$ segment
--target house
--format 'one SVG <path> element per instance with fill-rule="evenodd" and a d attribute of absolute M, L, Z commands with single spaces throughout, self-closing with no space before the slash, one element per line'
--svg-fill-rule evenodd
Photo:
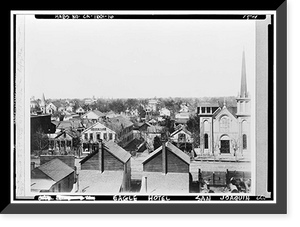
<path fill-rule="evenodd" d="M 51 102 L 50 103 L 46 105 L 46 113 L 49 114 L 53 114 L 57 111 L 57 107 Z"/>
<path fill-rule="evenodd" d="M 53 134 L 48 134 L 49 142 L 49 151 L 50 151 L 54 154 L 60 154 L 64 155 L 71 154 L 75 154 L 75 149 L 78 148 L 73 146 L 74 142 L 75 139 L 80 137 L 80 133 L 75 131 L 68 130 L 64 130 Z"/>
<path fill-rule="evenodd" d="M 159 102 L 157 99 L 150 99 L 148 102 L 148 107 L 152 112 L 156 112 L 157 110 L 157 106 Z"/>
<path fill-rule="evenodd" d="M 147 129 L 150 125 L 149 123 L 143 122 L 135 122 L 133 128 L 133 130 L 134 138 L 136 138 L 138 139 L 143 138 L 145 141 L 147 137 Z"/>
<path fill-rule="evenodd" d="M 105 117 L 105 114 L 97 110 L 91 110 L 81 116 L 82 119 L 86 119 L 90 120 L 95 123 L 101 119 L 103 117 Z"/>
<path fill-rule="evenodd" d="M 75 181 L 75 173 L 74 169 L 69 166 L 62 161 L 58 158 L 55 158 L 50 161 L 44 163 L 38 167 L 32 169 L 31 174 L 31 190 L 37 192 L 71 192 L 73 188 L 73 185 Z"/>
<path fill-rule="evenodd" d="M 141 190 L 142 193 L 153 194 L 161 194 L 168 193 L 168 194 L 181 193 L 179 194 L 189 193 L 190 177 L 190 157 L 170 142 L 163 141 L 161 146 L 154 151 L 142 162 L 143 168 L 143 176 Z"/>
<path fill-rule="evenodd" d="M 90 105 L 96 102 L 97 101 L 94 97 L 92 98 L 86 98 L 83 100 L 85 105 Z"/>
<path fill-rule="evenodd" d="M 154 147 L 153 146 L 154 143 L 154 139 L 157 135 L 159 138 L 164 128 L 163 126 L 153 125 L 149 125 L 151 126 L 147 127 L 146 137 L 146 141 L 148 145 L 150 150 L 153 151 Z"/>
<path fill-rule="evenodd" d="M 133 140 L 134 136 L 133 135 L 133 124 L 130 120 L 126 118 L 121 116 L 116 116 L 118 117 L 108 118 L 104 118 L 100 119 L 100 122 L 110 129 L 116 133 L 116 135 L 115 142 L 122 147 L 124 147 Z"/>
<path fill-rule="evenodd" d="M 75 113 L 79 115 L 80 116 L 82 116 L 85 112 L 85 111 L 80 105 L 75 111 Z"/>
<path fill-rule="evenodd" d="M 230 155 L 234 156 L 239 155 L 244 156 L 246 155 L 251 156 L 250 151 L 251 111 L 251 100 L 249 92 L 247 90 L 245 52 L 243 52 L 242 59 L 241 88 L 236 99 L 237 106 L 227 106 L 225 99 L 222 107 L 214 105 L 209 106 L 207 105 L 198 106 L 198 113 L 200 120 L 200 151 L 202 154 L 217 155 Z"/>
<path fill-rule="evenodd" d="M 71 113 L 72 111 L 73 113 L 73 106 L 70 105 L 66 107 L 66 111 Z"/>
<path fill-rule="evenodd" d="M 174 144 L 179 148 L 186 151 L 189 150 L 189 152 L 192 148 L 193 141 L 192 134 L 191 132 L 187 130 L 185 126 L 180 126 L 177 130 L 170 134 L 170 141 Z"/>
<path fill-rule="evenodd" d="M 131 168 L 130 162 L 131 158 L 131 155 L 113 141 L 103 142 L 100 140 L 98 144 L 99 147 L 93 152 L 80 161 L 80 167 L 78 185 L 78 192 L 92 194 L 90 193 L 113 194 L 123 192 L 127 192 L 130 190 Z"/>
<path fill-rule="evenodd" d="M 160 117 L 170 117 L 171 115 L 171 111 L 164 107 L 165 108 L 160 109 L 159 111 Z"/>
<path fill-rule="evenodd" d="M 105 125 L 99 122 L 97 122 L 89 127 L 82 131 L 81 135 L 82 143 L 82 155 L 86 155 L 93 152 L 97 149 L 98 149 L 98 142 L 101 140 L 105 142 L 108 141 L 116 141 L 117 137 L 117 133 L 109 128 Z"/>

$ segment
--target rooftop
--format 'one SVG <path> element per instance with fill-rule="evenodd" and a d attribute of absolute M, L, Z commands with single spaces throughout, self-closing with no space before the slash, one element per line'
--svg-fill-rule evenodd
<path fill-rule="evenodd" d="M 143 191 L 145 185 L 142 185 L 142 193 L 153 194 L 165 194 L 163 193 L 172 194 L 176 194 L 189 193 L 189 174 L 187 173 L 169 173 L 165 174 L 158 172 L 145 172 L 144 171 L 143 176 L 147 178 L 147 192 Z"/>
<path fill-rule="evenodd" d="M 63 179 L 72 173 L 74 170 L 59 159 L 55 158 L 55 159 L 45 163 L 37 168 L 49 177 L 54 181 L 57 182 Z"/>
<path fill-rule="evenodd" d="M 187 163 L 190 164 L 190 157 L 174 145 L 170 142 L 166 142 L 166 149 L 167 149 L 173 153 L 178 157 Z M 162 146 L 161 146 L 154 151 L 142 162 L 143 164 L 148 161 L 154 156 L 162 150 Z"/>
<path fill-rule="evenodd" d="M 79 193 L 103 193 L 112 194 L 119 193 L 120 191 L 123 179 L 123 172 L 121 171 L 105 171 L 101 173 L 100 171 L 90 170 L 81 170 L 79 173 Z"/>

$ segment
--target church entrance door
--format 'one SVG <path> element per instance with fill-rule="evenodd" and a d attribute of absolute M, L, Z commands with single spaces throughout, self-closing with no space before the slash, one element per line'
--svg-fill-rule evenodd
<path fill-rule="evenodd" d="M 220 148 L 221 153 L 230 153 L 230 140 L 221 140 L 221 150 Z"/>

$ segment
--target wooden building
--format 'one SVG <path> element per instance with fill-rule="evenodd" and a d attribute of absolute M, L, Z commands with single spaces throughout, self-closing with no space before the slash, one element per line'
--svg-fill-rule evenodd
<path fill-rule="evenodd" d="M 170 141 L 174 144 L 180 149 L 186 151 L 190 151 L 192 150 L 192 146 L 193 142 L 192 133 L 186 129 L 186 127 L 182 125 L 180 125 L 179 128 L 170 135 Z"/>
<path fill-rule="evenodd" d="M 109 141 L 105 143 L 100 140 L 99 143 L 99 148 L 90 154 L 80 161 L 80 166 L 78 192 L 81 193 L 113 193 L 126 192 L 130 190 L 131 170 L 131 166 L 130 162 L 131 158 L 131 155 L 118 145 L 112 141 Z"/>
<path fill-rule="evenodd" d="M 49 161 L 44 163 L 38 167 L 32 169 L 31 174 L 31 190 L 37 192 L 71 192 L 75 181 L 75 170 L 68 165 L 64 162 L 54 156 L 51 157 L 55 157 Z"/>
<path fill-rule="evenodd" d="M 190 167 L 190 157 L 170 142 L 163 142 L 161 147 L 158 148 L 153 152 L 142 162 L 143 166 L 143 174 L 142 187 L 141 192 L 144 193 L 189 193 L 190 177 L 189 169 Z"/>

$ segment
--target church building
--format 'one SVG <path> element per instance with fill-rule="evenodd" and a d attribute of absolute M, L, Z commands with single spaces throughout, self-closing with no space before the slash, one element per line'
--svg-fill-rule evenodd
<path fill-rule="evenodd" d="M 247 90 L 246 68 L 245 59 L 245 53 L 243 50 L 242 59 L 241 86 L 240 91 L 236 99 L 237 105 L 236 107 L 227 107 L 225 100 L 222 107 L 217 104 L 204 104 L 198 107 L 198 114 L 200 118 L 200 150 L 202 154 L 213 155 L 217 156 L 220 155 L 237 155 L 239 156 L 250 155 L 250 142 L 251 104 L 250 94 Z"/>

